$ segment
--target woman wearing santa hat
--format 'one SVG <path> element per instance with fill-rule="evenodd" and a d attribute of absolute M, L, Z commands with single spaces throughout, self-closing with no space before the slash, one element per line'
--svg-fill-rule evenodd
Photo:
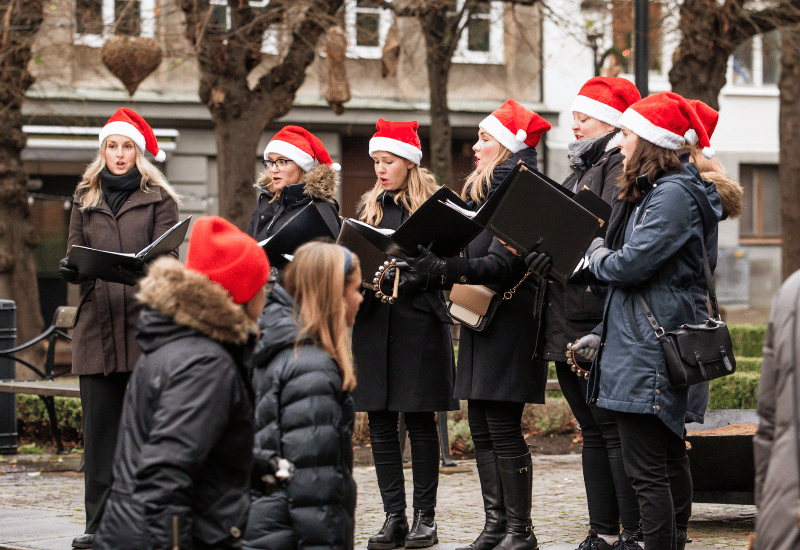
<path fill-rule="evenodd" d="M 713 156 L 705 127 L 692 106 L 682 96 L 664 91 L 635 103 L 620 117 L 624 170 L 619 197 L 633 211 L 617 233 L 619 245 L 607 248 L 602 238 L 595 239 L 588 252 L 591 272 L 600 280 L 609 285 L 601 337 L 589 379 L 589 400 L 599 406 L 616 412 L 625 469 L 637 493 L 646 549 L 675 549 L 679 543 L 674 514 L 691 500 L 691 479 L 687 468 L 670 471 L 669 464 L 685 463 L 684 425 L 688 408 L 688 389 L 671 389 L 667 379 L 663 349 L 643 307 L 647 306 L 658 324 L 667 332 L 685 323 L 696 324 L 698 319 L 696 296 L 704 291 L 704 246 L 724 214 L 718 196 L 709 192 L 692 163 L 683 163 L 677 154 L 687 141 L 695 138 L 705 157 Z"/>
<path fill-rule="evenodd" d="M 461 257 L 442 259 L 422 248 L 420 257 L 409 260 L 417 269 L 439 277 L 448 283 L 487 285 L 502 296 L 511 293 L 511 298 L 502 300 L 488 328 L 478 332 L 462 324 L 460 328 L 459 353 L 454 398 L 468 400 L 468 419 L 473 440 L 485 512 L 485 526 L 477 539 L 463 550 L 535 550 L 538 546 L 531 519 L 532 495 L 532 463 L 529 450 L 521 431 L 521 419 L 525 403 L 544 403 L 547 373 L 547 362 L 533 359 L 536 348 L 537 321 L 533 314 L 536 302 L 537 284 L 521 258 L 505 248 L 492 234 L 485 230 L 466 247 Z M 475 146 L 475 170 L 467 177 L 462 196 L 474 210 L 487 200 L 505 177 L 520 160 L 536 169 L 537 161 L 536 147 L 543 133 L 552 127 L 543 118 L 510 99 L 481 122 Z"/>
<path fill-rule="evenodd" d="M 137 280 L 144 273 L 120 272 L 128 284 L 86 278 L 68 266 L 66 258 L 60 262 L 59 273 L 66 282 L 81 285 L 82 292 L 73 337 L 72 373 L 79 375 L 84 426 L 85 501 L 87 519 L 85 534 L 72 541 L 75 548 L 90 548 L 103 511 L 104 503 L 111 486 L 111 468 L 125 389 L 140 352 L 133 333 L 142 307 L 135 298 Z M 87 168 L 75 192 L 68 233 L 68 250 L 75 245 L 123 253 L 138 253 L 178 222 L 178 197 L 163 175 L 144 154 L 151 153 L 158 162 L 165 159 L 149 124 L 133 110 L 122 107 L 112 116 L 100 132 L 99 139 L 100 148 L 95 159 Z"/>
<path fill-rule="evenodd" d="M 322 142 L 310 132 L 298 126 L 289 125 L 278 131 L 265 148 L 263 161 L 264 169 L 258 176 L 255 185 L 260 191 L 257 205 L 250 219 L 246 233 L 260 242 L 273 235 L 303 208 L 312 203 L 316 205 L 329 227 L 339 228 L 341 224 L 338 214 L 338 204 L 335 199 L 337 181 L 336 174 L 341 168 L 339 164 L 333 162 Z"/>
<path fill-rule="evenodd" d="M 582 462 L 588 507 L 590 528 L 587 538 L 578 546 L 578 550 L 609 550 L 618 539 L 621 550 L 635 550 L 639 518 L 639 508 L 635 493 L 624 468 L 615 416 L 610 410 L 587 404 L 585 375 L 589 370 L 594 351 L 590 344 L 600 341 L 600 335 L 592 333 L 602 319 L 604 296 L 595 296 L 587 282 L 572 282 L 565 284 L 548 278 L 546 300 L 544 358 L 554 362 L 560 387 L 580 427 L 583 438 L 582 449 Z M 627 108 L 641 98 L 634 84 L 625 79 L 599 76 L 591 79 L 582 86 L 572 106 L 573 120 L 572 129 L 576 140 L 568 145 L 568 155 L 573 172 L 562 184 L 575 193 L 587 187 L 611 205 L 618 191 L 617 185 L 623 170 L 623 160 L 619 147 L 622 137 L 619 127 L 619 119 Z M 532 263 L 540 255 L 534 251 L 525 260 Z M 569 354 L 568 344 L 579 356 Z M 567 355 L 571 355 L 573 365 L 567 364 Z"/>
<path fill-rule="evenodd" d="M 454 358 L 449 326 L 452 322 L 446 312 L 439 278 L 406 270 L 400 270 L 399 297 L 394 304 L 383 303 L 370 292 L 366 293 L 365 302 L 359 311 L 353 333 L 353 350 L 359 382 L 354 391 L 356 410 L 368 412 L 371 446 L 386 519 L 378 533 L 369 539 L 367 547 L 372 550 L 388 550 L 395 547 L 420 548 L 432 546 L 438 539 L 434 517 L 439 471 L 439 442 L 434 412 L 458 409 L 458 403 L 453 398 Z M 378 119 L 376 132 L 369 144 L 377 180 L 373 188 L 363 195 L 357 209 L 360 221 L 380 228 L 395 229 L 438 189 L 434 176 L 427 170 L 419 166 L 422 156 L 416 121 L 394 122 Z M 402 454 L 398 436 L 399 412 L 403 412 L 411 445 L 414 517 L 410 530 L 407 521 Z"/>

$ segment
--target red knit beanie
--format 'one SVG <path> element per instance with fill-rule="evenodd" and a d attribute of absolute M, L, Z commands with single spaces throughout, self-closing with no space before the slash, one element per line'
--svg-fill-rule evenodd
<path fill-rule="evenodd" d="M 217 216 L 199 217 L 193 227 L 189 241 L 186 263 L 186 268 L 203 274 L 226 289 L 236 304 L 243 304 L 249 302 L 265 284 L 269 276 L 270 266 L 264 251 L 253 238 L 247 235 L 225 219 Z"/>

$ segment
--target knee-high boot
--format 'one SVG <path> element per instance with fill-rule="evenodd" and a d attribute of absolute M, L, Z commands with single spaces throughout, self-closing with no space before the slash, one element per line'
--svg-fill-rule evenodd
<path fill-rule="evenodd" d="M 530 452 L 520 456 L 508 458 L 503 456 L 497 458 L 507 519 L 506 534 L 494 550 L 536 550 L 538 546 L 537 540 L 534 534 L 531 517 L 532 499 L 532 464 Z"/>
<path fill-rule="evenodd" d="M 506 515 L 501 482 L 497 466 L 497 458 L 494 451 L 476 451 L 475 455 L 485 512 L 485 525 L 482 531 L 473 543 L 455 550 L 491 550 L 496 547 L 505 534 L 506 530 Z"/>

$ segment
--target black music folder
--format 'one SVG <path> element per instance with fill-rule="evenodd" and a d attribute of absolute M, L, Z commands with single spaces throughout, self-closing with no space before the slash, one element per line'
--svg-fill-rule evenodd
<path fill-rule="evenodd" d="M 612 208 L 593 192 L 585 188 L 576 194 L 535 170 L 523 165 L 514 174 L 505 193 L 486 224 L 486 229 L 523 256 L 534 249 L 548 254 L 552 257 L 553 265 L 550 276 L 562 282 L 567 281 L 583 258 L 585 252 L 594 238 L 603 235 Z"/>
<path fill-rule="evenodd" d="M 299 246 L 317 238 L 327 237 L 331 239 L 336 239 L 337 235 L 333 233 L 331 229 L 316 205 L 312 202 L 305 206 L 274 234 L 258 243 L 266 252 L 271 265 L 280 269 L 286 266 L 289 262 L 286 256 L 291 256 Z M 327 204 L 322 206 L 327 209 Z"/>
<path fill-rule="evenodd" d="M 168 253 L 177 248 L 183 243 L 192 216 L 190 216 L 176 224 L 147 247 L 135 254 L 107 251 L 76 245 L 71 248 L 68 257 L 68 266 L 76 270 L 83 275 L 111 282 L 126 284 L 126 279 L 120 277 L 117 267 L 121 266 L 133 271 L 140 271 L 146 263 L 160 255 Z"/>
<path fill-rule="evenodd" d="M 373 289 L 373 279 L 380 266 L 389 258 L 382 248 L 390 247 L 391 238 L 381 233 L 382 229 L 373 227 L 354 219 L 344 219 L 337 243 L 349 249 L 359 258 L 362 278 L 362 285 Z"/>

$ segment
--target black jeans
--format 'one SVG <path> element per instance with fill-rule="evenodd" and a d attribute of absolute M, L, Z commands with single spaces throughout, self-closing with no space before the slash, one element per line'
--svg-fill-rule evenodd
<path fill-rule="evenodd" d="M 581 429 L 583 440 L 582 459 L 583 473 L 588 505 L 590 527 L 600 534 L 609 535 L 618 535 L 620 521 L 625 531 L 632 534 L 638 527 L 640 515 L 636 494 L 625 471 L 622 456 L 621 445 L 615 412 L 586 403 L 587 382 L 572 372 L 568 363 L 556 361 L 555 365 L 560 387 Z"/>
<path fill-rule="evenodd" d="M 524 403 L 507 402 L 503 401 L 468 400 L 468 420 L 473 441 L 476 451 L 494 451 L 497 456 L 509 458 L 521 456 L 528 452 L 528 447 L 522 434 L 521 423 Z"/>
<path fill-rule="evenodd" d="M 398 412 L 388 411 L 373 411 L 368 414 L 372 453 L 385 513 L 406 509 L 406 501 L 401 447 L 399 440 L 399 419 Z M 438 485 L 439 465 L 439 441 L 434 412 L 405 412 L 404 418 L 411 446 L 412 470 L 414 490 L 413 499 L 413 508 L 421 510 L 435 509 Z"/>
<path fill-rule="evenodd" d="M 676 524 L 675 514 L 685 515 L 691 508 L 692 489 L 684 440 L 672 431 L 658 418 L 652 414 L 616 413 L 622 447 L 622 454 L 626 471 L 637 494 L 641 512 L 645 547 L 649 550 L 674 550 L 676 546 L 675 534 Z M 684 519 L 688 524 L 688 515 Z"/>
<path fill-rule="evenodd" d="M 100 374 L 79 376 L 84 433 L 84 446 L 86 533 L 95 533 L 99 525 L 112 482 L 112 469 L 117 437 L 121 418 L 125 392 L 131 372 L 112 373 L 107 376 Z"/>

